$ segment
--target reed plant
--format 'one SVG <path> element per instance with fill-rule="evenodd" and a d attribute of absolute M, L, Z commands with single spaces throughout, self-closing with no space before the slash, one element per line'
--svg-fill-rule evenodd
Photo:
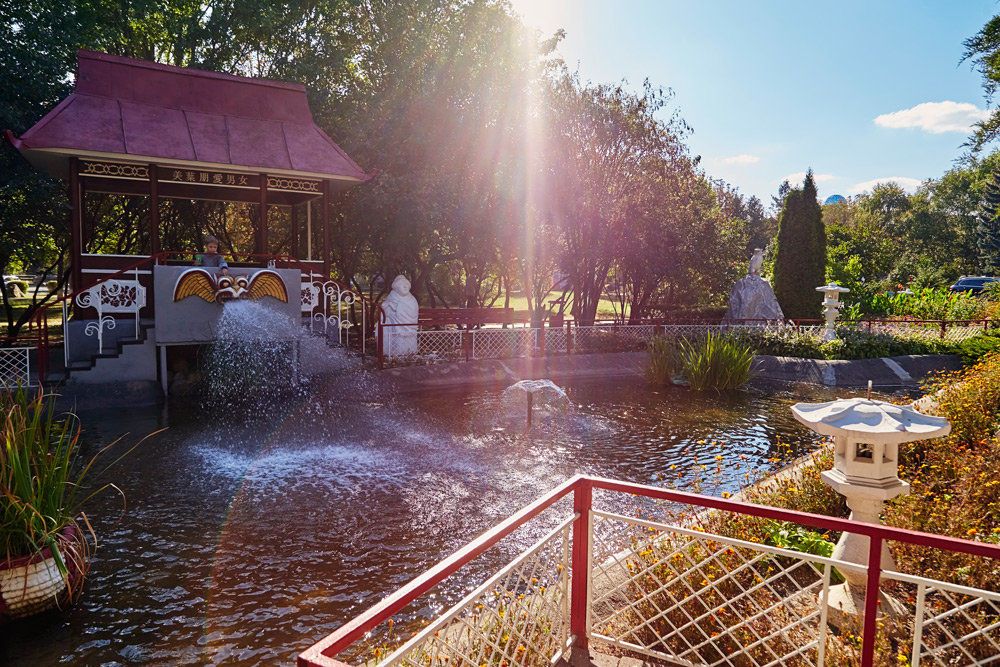
<path fill-rule="evenodd" d="M 99 457 L 115 443 L 106 446 L 88 460 L 82 460 L 80 453 L 80 422 L 74 414 L 57 415 L 52 394 L 20 388 L 11 392 L 0 392 L 0 417 L 3 421 L 3 441 L 0 447 L 0 556 L 9 561 L 17 557 L 34 555 L 49 549 L 61 574 L 66 578 L 70 570 L 83 573 L 86 547 L 83 531 L 75 529 L 78 521 L 93 534 L 82 507 L 92 496 L 111 485 L 89 490 L 84 483 Z M 66 563 L 67 556 L 74 562 Z"/>
<path fill-rule="evenodd" d="M 681 359 L 683 366 L 683 373 L 692 388 L 698 390 L 715 390 L 719 391 L 733 389 L 749 381 L 753 377 L 752 368 L 754 353 L 750 347 L 727 336 L 710 333 L 693 341 L 681 340 Z"/>
<path fill-rule="evenodd" d="M 646 367 L 646 378 L 651 384 L 666 385 L 674 384 L 674 379 L 681 376 L 683 369 L 679 339 L 675 337 L 661 336 L 655 336 L 648 341 L 647 348 L 650 354 L 650 359 Z"/>

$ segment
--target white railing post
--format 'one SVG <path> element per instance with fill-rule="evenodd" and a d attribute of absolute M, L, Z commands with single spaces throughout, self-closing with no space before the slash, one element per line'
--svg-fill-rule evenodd
<path fill-rule="evenodd" d="M 68 328 L 68 313 L 69 299 L 64 299 L 62 302 L 62 314 L 64 358 L 64 368 L 68 369 L 70 365 L 70 338 Z"/>
<path fill-rule="evenodd" d="M 919 667 L 922 641 L 922 633 L 924 617 L 924 608 L 926 600 L 926 585 L 921 582 L 918 586 L 918 591 L 916 599 L 914 615 L 914 631 L 911 658 L 911 667 Z"/>
<path fill-rule="evenodd" d="M 138 300 L 136 301 L 135 320 L 135 339 L 139 340 L 141 305 L 138 305 Z M 134 279 L 137 292 L 140 285 L 139 280 L 139 272 L 137 266 L 134 271 Z"/>

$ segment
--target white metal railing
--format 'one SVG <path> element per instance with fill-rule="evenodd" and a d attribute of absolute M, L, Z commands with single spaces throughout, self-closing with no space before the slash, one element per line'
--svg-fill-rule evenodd
<path fill-rule="evenodd" d="M 103 353 L 103 336 L 105 328 L 112 330 L 116 328 L 116 320 L 110 313 L 133 313 L 135 317 L 135 337 L 138 341 L 140 334 L 140 311 L 146 304 L 146 289 L 139 281 L 139 272 L 136 268 L 134 280 L 109 279 L 99 283 L 90 288 L 79 293 L 75 299 L 77 305 L 84 308 L 91 307 L 95 309 L 97 316 L 96 320 L 87 324 L 84 329 L 85 336 L 97 336 L 99 353 Z M 70 357 L 69 347 L 68 320 L 67 301 L 63 301 L 64 353 L 68 365 Z"/>
<path fill-rule="evenodd" d="M 301 286 L 301 313 L 310 318 L 310 330 L 316 331 L 319 326 L 327 338 L 331 338 L 331 329 L 336 332 L 338 344 L 342 346 L 350 345 L 350 335 L 353 328 L 361 338 L 362 355 L 365 351 L 366 310 L 359 294 L 335 281 L 326 281 L 315 279 L 303 274 L 304 279 Z M 352 307 L 359 303 L 361 314 L 359 323 L 352 322 L 351 317 Z"/>
<path fill-rule="evenodd" d="M 579 513 L 569 516 L 500 571 L 397 648 L 368 647 L 368 665 L 426 667 L 457 665 L 530 665 L 540 667 L 556 663 L 575 638 L 570 635 L 570 576 L 587 575 L 587 636 L 655 659 L 690 665 L 746 665 L 753 667 L 826 664 L 831 638 L 828 628 L 828 598 L 835 571 L 866 572 L 857 564 L 723 536 L 696 527 L 668 524 L 596 510 L 591 510 L 588 528 L 589 564 L 583 574 L 571 568 L 571 528 Z M 985 665 L 1000 662 L 1000 594 L 891 571 L 882 571 L 882 582 L 905 583 L 916 591 L 913 616 L 909 621 L 910 665 Z"/>
<path fill-rule="evenodd" d="M 475 590 L 389 655 L 383 657 L 383 650 L 377 646 L 371 653 L 381 667 L 405 665 L 409 667 L 503 665 L 551 665 L 558 661 L 571 643 L 569 632 L 570 535 L 575 514 L 564 521 Z"/>
<path fill-rule="evenodd" d="M 651 657 L 701 665 L 724 665 L 737 655 L 743 663 L 756 666 L 775 664 L 824 664 L 827 630 L 827 600 L 831 575 L 830 560 L 681 527 L 593 511 L 594 564 L 591 570 L 591 636 Z"/>
<path fill-rule="evenodd" d="M 833 570 L 864 572 L 855 564 L 722 536 L 699 530 L 596 511 L 592 513 L 593 564 L 590 584 L 591 636 L 645 655 L 697 665 L 725 665 L 737 654 L 742 664 L 754 665 L 795 664 L 824 665 L 827 646 L 827 603 Z M 910 665 L 1000 664 L 1000 594 L 891 571 L 882 571 L 882 581 L 908 584 L 916 589 L 913 617 L 909 624 L 911 650 Z"/>
<path fill-rule="evenodd" d="M 748 666 L 850 664 L 873 665 L 876 652 L 889 650 L 892 663 L 947 665 L 1000 665 L 1000 593 L 881 569 L 876 559 L 887 540 L 925 548 L 936 554 L 961 555 L 971 567 L 996 568 L 1000 560 L 999 546 L 600 478 L 577 476 L 517 512 L 342 626 L 299 656 L 299 665 L 327 667 L 346 652 L 370 665 L 548 667 L 567 646 L 587 648 L 591 638 L 675 664 Z M 543 512 L 562 521 L 540 541 L 391 654 L 371 633 L 424 595 Z M 858 564 L 785 549 L 715 533 L 713 526 L 756 525 L 756 520 L 787 521 L 798 525 L 867 535 L 874 563 Z M 831 584 L 844 573 L 861 573 L 872 590 L 894 597 L 904 609 L 899 615 L 877 613 L 880 595 L 850 592 L 863 598 L 864 620 L 844 610 L 830 608 Z M 629 494 L 628 515 L 595 509 L 593 491 L 600 491 L 602 503 Z M 640 518 L 663 501 L 669 523 Z M 555 508 L 572 493 L 572 510 Z M 829 620 L 837 621 L 839 636 L 827 629 Z"/>
<path fill-rule="evenodd" d="M 0 348 L 0 386 L 7 388 L 31 385 L 31 375 L 30 356 L 31 348 L 25 347 Z"/>

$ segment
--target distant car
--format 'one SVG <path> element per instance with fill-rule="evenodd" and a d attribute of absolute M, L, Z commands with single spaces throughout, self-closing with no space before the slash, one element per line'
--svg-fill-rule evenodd
<path fill-rule="evenodd" d="M 950 286 L 949 290 L 953 292 L 968 292 L 976 295 L 980 294 L 988 283 L 1000 281 L 999 277 L 977 276 L 963 276 Z"/>

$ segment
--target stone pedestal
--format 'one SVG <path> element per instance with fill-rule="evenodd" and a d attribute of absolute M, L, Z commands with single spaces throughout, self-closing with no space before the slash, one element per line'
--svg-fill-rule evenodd
<path fill-rule="evenodd" d="M 731 291 L 728 309 L 723 322 L 738 320 L 783 320 L 784 316 L 770 284 L 758 275 L 750 275 L 736 282 Z"/>

